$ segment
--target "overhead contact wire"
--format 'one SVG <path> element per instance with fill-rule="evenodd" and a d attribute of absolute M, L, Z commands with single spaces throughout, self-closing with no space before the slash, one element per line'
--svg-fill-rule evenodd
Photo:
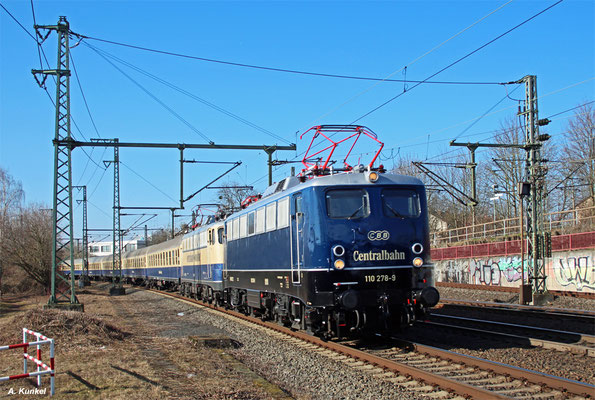
<path fill-rule="evenodd" d="M 464 85 L 500 85 L 502 82 L 472 82 L 450 81 L 430 81 L 426 80 L 422 81 L 399 79 L 393 79 L 370 77 L 354 76 L 338 74 L 324 73 L 305 71 L 272 67 L 263 66 L 227 61 L 208 58 L 172 52 L 118 42 L 75 33 L 73 34 L 84 39 L 93 40 L 120 46 L 172 56 L 208 62 L 240 67 L 279 72 L 305 75 L 345 79 L 387 82 L 395 82 L 402 83 L 407 82 L 416 83 L 439 84 Z"/>
<path fill-rule="evenodd" d="M 421 81 L 408 90 L 400 93 L 359 117 L 350 123 L 353 124 L 378 110 L 400 97 L 404 94 L 414 89 L 423 83 L 434 77 L 464 60 L 513 31 L 524 25 L 557 5 L 565 0 L 560 0 L 525 20 L 503 33 L 479 47 L 463 56 L 436 72 L 432 74 L 422 81 Z M 508 82 L 512 84 L 516 82 Z"/>

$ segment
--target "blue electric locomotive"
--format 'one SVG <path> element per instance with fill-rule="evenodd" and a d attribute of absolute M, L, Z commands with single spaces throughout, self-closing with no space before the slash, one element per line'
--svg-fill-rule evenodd
<path fill-rule="evenodd" d="M 439 296 L 433 285 L 433 266 L 430 262 L 428 221 L 425 191 L 422 182 L 415 178 L 372 171 L 361 166 L 347 173 L 330 174 L 310 179 L 290 177 L 269 188 L 260 200 L 226 220 L 227 241 L 226 260 L 223 275 L 225 283 L 225 301 L 238 309 L 281 321 L 297 329 L 304 329 L 316 335 L 344 337 L 363 332 L 393 331 L 401 326 L 410 324 L 438 302 Z"/>
<path fill-rule="evenodd" d="M 383 167 L 372 167 L 383 145 L 366 127 L 346 125 L 315 126 L 315 135 L 303 161 L 306 168 L 299 177 L 291 176 L 271 186 L 255 201 L 223 220 L 214 220 L 192 232 L 163 243 L 123 254 L 122 276 L 126 282 L 176 290 L 183 294 L 272 320 L 325 337 L 349 337 L 367 333 L 392 332 L 411 324 L 439 301 L 439 295 L 434 286 L 434 269 L 430 259 L 428 217 L 424 184 L 416 178 L 384 173 Z M 345 169 L 333 170 L 330 158 L 338 144 L 353 138 L 351 150 L 361 135 L 369 136 L 381 145 L 370 165 L 352 167 L 344 160 Z M 112 255 L 91 258 L 88 274 L 109 279 L 112 274 Z M 327 148 L 308 156 L 315 139 L 320 134 L 333 143 Z M 330 137 L 339 132 L 348 132 L 348 138 L 335 142 Z M 323 164 L 317 156 L 329 148 L 329 155 Z M 82 261 L 77 259 L 75 273 L 82 273 Z"/>

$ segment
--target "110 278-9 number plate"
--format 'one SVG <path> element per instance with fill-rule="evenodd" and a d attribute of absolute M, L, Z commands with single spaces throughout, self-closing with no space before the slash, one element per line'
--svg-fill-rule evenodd
<path fill-rule="evenodd" d="M 396 282 L 397 278 L 396 274 L 372 274 L 370 275 L 365 275 L 364 278 L 364 282 L 366 283 L 381 282 Z"/>

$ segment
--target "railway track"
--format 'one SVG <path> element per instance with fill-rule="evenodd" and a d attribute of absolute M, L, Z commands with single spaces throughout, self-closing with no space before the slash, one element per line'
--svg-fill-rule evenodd
<path fill-rule="evenodd" d="M 315 351 L 370 374 L 376 378 L 386 380 L 433 398 L 442 398 L 462 396 L 476 399 L 533 398 L 545 399 L 588 398 L 595 394 L 595 386 L 520 368 L 415 343 L 399 341 L 400 346 L 387 349 L 359 348 L 352 342 L 341 343 L 321 340 L 320 338 L 286 328 L 274 323 L 267 322 L 232 311 L 226 310 L 172 293 L 153 290 L 152 291 L 184 302 L 209 308 L 214 312 L 222 313 L 252 327 L 256 326 L 283 340 L 311 351 Z"/>
<path fill-rule="evenodd" d="M 433 309 L 437 310 L 449 308 L 449 309 L 458 307 L 472 309 L 481 309 L 496 313 L 514 314 L 527 317 L 536 318 L 562 319 L 583 322 L 591 326 L 595 326 L 595 312 L 591 311 L 537 306 L 530 306 L 507 303 L 486 302 L 448 299 L 441 299 L 440 303 Z"/>
<path fill-rule="evenodd" d="M 495 336 L 504 341 L 518 342 L 535 346 L 582 355 L 586 355 L 591 357 L 595 357 L 595 336 L 585 334 L 510 323 L 440 314 L 432 314 L 429 321 L 421 321 L 420 324 L 430 327 L 441 328 L 460 331 L 470 334 Z"/>

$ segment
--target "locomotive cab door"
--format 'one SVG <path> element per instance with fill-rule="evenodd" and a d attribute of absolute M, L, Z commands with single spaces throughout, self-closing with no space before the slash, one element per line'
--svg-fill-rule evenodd
<path fill-rule="evenodd" d="M 292 196 L 291 206 L 290 227 L 291 255 L 291 277 L 293 285 L 301 285 L 301 269 L 303 265 L 303 255 L 304 243 L 303 236 L 305 217 L 303 207 L 303 199 L 301 193 L 297 193 Z"/>

